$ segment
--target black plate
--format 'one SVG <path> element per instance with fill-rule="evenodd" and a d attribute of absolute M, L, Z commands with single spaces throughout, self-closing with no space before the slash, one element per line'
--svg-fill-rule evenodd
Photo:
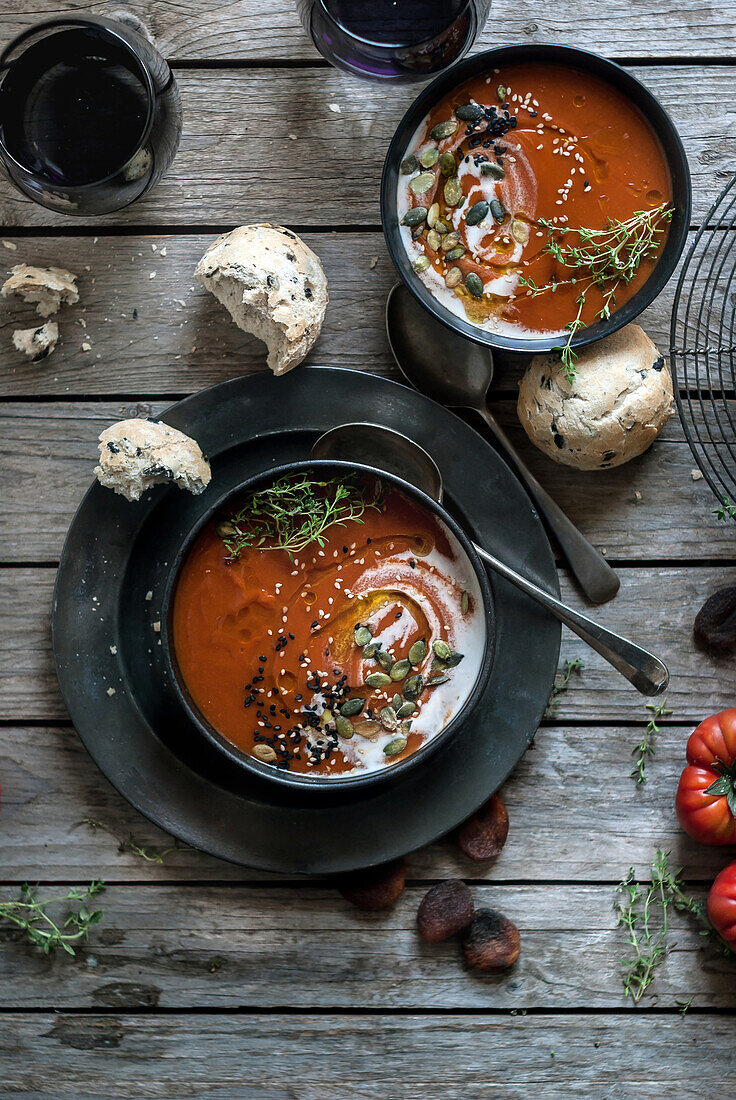
<path fill-rule="evenodd" d="M 489 682 L 476 710 L 448 744 L 399 784 L 364 796 L 336 795 L 318 804 L 235 771 L 201 741 L 167 686 L 156 623 L 164 616 L 161 601 L 169 566 L 183 537 L 204 510 L 209 492 L 221 493 L 255 472 L 307 456 L 317 434 L 347 420 L 374 421 L 403 432 L 432 452 L 445 480 L 446 505 L 480 542 L 553 592 L 559 592 L 554 560 L 544 530 L 521 485 L 495 451 L 458 417 L 406 387 L 359 372 L 311 367 L 278 379 L 265 373 L 220 384 L 172 406 L 163 419 L 196 438 L 212 462 L 213 486 L 199 498 L 172 487 L 159 487 L 135 505 L 94 484 L 83 499 L 66 538 L 53 598 L 53 647 L 62 693 L 79 736 L 104 774 L 134 807 L 172 835 L 219 858 L 276 872 L 324 874 L 382 862 L 431 842 L 464 819 L 510 774 L 534 736 L 552 686 L 559 653 L 560 625 L 506 582 L 491 576 L 496 608 L 496 652 Z"/>

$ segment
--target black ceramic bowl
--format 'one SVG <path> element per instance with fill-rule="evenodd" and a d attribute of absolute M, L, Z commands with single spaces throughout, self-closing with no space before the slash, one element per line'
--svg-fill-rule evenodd
<path fill-rule="evenodd" d="M 171 566 L 165 590 L 162 629 L 162 644 L 166 669 L 176 698 L 199 734 L 234 766 L 270 782 L 301 791 L 310 790 L 326 792 L 373 789 L 388 782 L 394 783 L 416 768 L 441 746 L 448 742 L 476 704 L 486 684 L 491 669 L 495 636 L 493 598 L 485 570 L 468 537 L 454 518 L 437 502 L 398 477 L 355 463 L 319 460 L 296 462 L 269 470 L 250 479 L 213 501 L 188 534 Z M 173 640 L 172 620 L 174 596 L 180 572 L 193 545 L 205 526 L 231 501 L 236 500 L 249 490 L 288 474 L 307 470 L 318 470 L 332 473 L 353 471 L 377 476 L 396 485 L 400 490 L 437 516 L 454 534 L 470 562 L 479 583 L 485 614 L 486 637 L 482 663 L 475 683 L 459 711 L 438 734 L 405 759 L 375 772 L 331 777 L 289 772 L 261 762 L 234 746 L 202 715 L 192 700 L 178 666 Z"/>
<path fill-rule="evenodd" d="M 381 184 L 381 217 L 388 250 L 401 278 L 418 301 L 438 320 L 462 336 L 482 345 L 517 353 L 533 354 L 550 351 L 560 343 L 560 335 L 534 338 L 514 338 L 485 331 L 457 316 L 440 304 L 413 270 L 401 238 L 396 201 L 399 167 L 414 132 L 436 103 L 454 88 L 480 73 L 489 73 L 503 65 L 525 62 L 545 62 L 592 73 L 613 85 L 636 105 L 659 138 L 672 179 L 674 212 L 663 252 L 648 279 L 630 299 L 608 319 L 586 327 L 574 338 L 573 345 L 577 347 L 599 340 L 634 320 L 660 293 L 673 273 L 686 242 L 691 216 L 692 192 L 689 168 L 681 140 L 671 119 L 654 95 L 628 71 L 599 55 L 576 48 L 551 44 L 522 44 L 493 49 L 464 59 L 433 81 L 414 101 L 400 122 L 386 155 Z"/>

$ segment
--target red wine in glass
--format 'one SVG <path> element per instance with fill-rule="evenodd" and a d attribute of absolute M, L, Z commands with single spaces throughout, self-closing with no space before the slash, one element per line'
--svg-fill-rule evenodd
<path fill-rule="evenodd" d="M 486 21 L 491 0 L 297 0 L 302 22 L 320 53 L 335 66 L 370 80 L 396 83 L 426 80 L 447 68 L 467 52 Z"/>
<path fill-rule="evenodd" d="M 76 18 L 55 20 L 33 27 L 11 43 L 0 57 L 0 156 L 12 181 L 27 196 L 46 207 L 66 214 L 87 215 L 113 212 L 136 200 L 156 183 L 173 159 L 181 131 L 181 110 L 178 92 L 169 67 L 146 39 L 131 28 L 111 20 Z"/>

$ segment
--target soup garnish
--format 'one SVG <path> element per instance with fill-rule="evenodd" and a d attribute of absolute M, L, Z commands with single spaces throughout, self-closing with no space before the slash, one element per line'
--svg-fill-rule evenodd
<path fill-rule="evenodd" d="M 437 735 L 461 708 L 479 676 L 485 645 L 485 620 L 480 586 L 471 564 L 454 535 L 438 517 L 388 483 L 356 474 L 325 478 L 307 473 L 290 474 L 247 494 L 208 525 L 195 542 L 181 570 L 174 595 L 173 644 L 179 671 L 193 702 L 205 719 L 236 748 L 280 769 L 328 776 L 377 770 L 406 757 Z"/>
<path fill-rule="evenodd" d="M 418 277 L 446 308 L 469 323 L 507 336 L 559 335 L 562 365 L 570 377 L 575 373 L 574 335 L 582 328 L 610 315 L 642 286 L 660 253 L 672 213 L 672 185 L 666 160 L 654 131 L 635 105 L 617 88 L 591 73 L 545 62 L 516 64 L 471 78 L 436 104 L 414 133 L 400 167 L 397 202 L 403 242 Z"/>

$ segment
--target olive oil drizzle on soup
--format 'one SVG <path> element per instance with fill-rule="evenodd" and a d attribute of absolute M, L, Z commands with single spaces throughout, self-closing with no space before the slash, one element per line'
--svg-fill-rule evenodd
<path fill-rule="evenodd" d="M 460 544 L 439 519 L 393 487 L 383 485 L 378 508 L 366 508 L 359 519 L 333 525 L 299 552 L 248 546 L 233 559 L 222 536 L 223 517 L 213 520 L 196 540 L 182 568 L 173 599 L 173 644 L 180 672 L 197 710 L 234 746 L 268 764 L 295 772 L 330 775 L 377 770 L 406 757 L 437 734 L 462 706 L 479 676 L 485 645 L 485 619 L 478 579 Z"/>

